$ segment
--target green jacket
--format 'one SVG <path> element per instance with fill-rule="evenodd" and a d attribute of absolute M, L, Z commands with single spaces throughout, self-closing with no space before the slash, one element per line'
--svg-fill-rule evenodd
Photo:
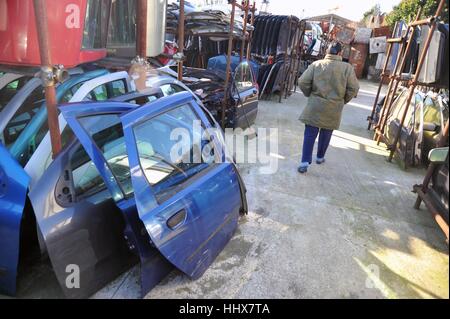
<path fill-rule="evenodd" d="M 338 129 L 340 125 L 343 106 L 356 96 L 359 90 L 359 84 L 352 65 L 342 62 L 342 57 L 335 55 L 327 54 L 323 60 L 316 61 L 312 63 L 299 79 L 299 87 L 308 100 L 306 107 L 300 117 L 301 121 L 308 125 L 333 130 Z"/>

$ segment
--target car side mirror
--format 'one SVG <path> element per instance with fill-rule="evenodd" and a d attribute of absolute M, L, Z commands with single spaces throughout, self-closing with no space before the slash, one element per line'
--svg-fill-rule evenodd
<path fill-rule="evenodd" d="M 435 123 L 428 122 L 424 122 L 423 125 L 423 129 L 424 131 L 433 132 L 437 132 L 439 130 L 440 126 L 435 124 Z"/>
<path fill-rule="evenodd" d="M 431 163 L 440 164 L 441 164 L 445 163 L 448 156 L 449 147 L 444 147 L 442 148 L 436 148 L 430 151 L 429 155 L 428 157 Z"/>

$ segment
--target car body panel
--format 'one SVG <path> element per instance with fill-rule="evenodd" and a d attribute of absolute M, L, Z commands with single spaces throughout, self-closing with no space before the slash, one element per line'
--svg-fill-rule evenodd
<path fill-rule="evenodd" d="M 122 213 L 106 188 L 85 198 L 79 200 L 74 193 L 72 186 L 73 178 L 70 158 L 81 146 L 78 141 L 74 141 L 58 155 L 45 172 L 34 188 L 30 192 L 29 197 L 35 213 L 37 223 L 43 239 L 45 247 L 58 281 L 66 297 L 71 298 L 87 298 L 127 269 L 137 261 L 135 257 L 131 252 L 124 237 L 124 230 L 126 226 Z M 70 286 L 71 281 L 70 275 L 75 273 L 77 266 L 79 270 L 79 286 Z M 69 190 L 64 192 L 65 187 Z"/>
<path fill-rule="evenodd" d="M 12 157 L 3 145 L 0 142 L 0 292 L 6 293 L 10 295 L 15 294 L 16 288 L 16 281 L 20 242 L 20 229 L 23 212 L 25 205 L 28 186 L 30 179 L 21 166 Z"/>

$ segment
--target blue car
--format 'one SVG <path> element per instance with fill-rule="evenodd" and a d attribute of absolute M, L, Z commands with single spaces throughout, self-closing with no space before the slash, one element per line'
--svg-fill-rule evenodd
<path fill-rule="evenodd" d="M 194 150 L 205 149 L 204 133 L 219 126 L 189 92 L 181 92 L 151 102 L 142 106 L 121 102 L 88 102 L 62 106 L 60 110 L 73 134 L 73 139 L 53 161 L 35 187 L 27 194 L 29 176 L 0 144 L 0 254 L 0 290 L 11 294 L 15 292 L 16 273 L 19 256 L 20 238 L 28 235 L 21 232 L 21 221 L 26 218 L 27 197 L 31 205 L 37 230 L 36 246 L 47 253 L 63 292 L 70 298 L 80 298 L 90 296 L 136 262 L 140 262 L 142 295 L 146 293 L 159 282 L 175 267 L 194 279 L 201 276 L 231 238 L 237 227 L 239 215 L 247 213 L 245 187 L 234 163 L 227 159 L 222 133 L 215 131 L 210 139 L 209 157 L 200 161 L 192 161 Z M 174 158 L 172 152 L 179 142 L 170 135 L 177 130 L 187 132 L 189 142 L 184 144 L 179 158 Z M 80 283 L 74 287 L 66 284 L 72 269 L 78 269 Z M 192 126 L 192 121 L 199 121 L 202 129 L 198 133 Z"/>

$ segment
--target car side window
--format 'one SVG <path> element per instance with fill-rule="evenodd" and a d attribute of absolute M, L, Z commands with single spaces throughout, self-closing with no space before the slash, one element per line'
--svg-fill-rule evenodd
<path fill-rule="evenodd" d="M 70 101 L 70 100 L 77 91 L 84 83 L 85 82 L 80 82 L 72 87 L 68 90 L 67 91 L 62 98 L 60 102 L 61 103 L 66 103 Z"/>
<path fill-rule="evenodd" d="M 14 95 L 24 86 L 31 77 L 25 76 L 21 77 L 21 78 L 11 81 L 0 90 L 0 113 L 3 109 Z"/>
<path fill-rule="evenodd" d="M 130 169 L 129 167 L 128 156 L 121 122 L 119 116 L 116 114 L 102 114 L 78 118 L 79 122 L 87 132 L 93 140 L 98 148 L 102 153 L 111 171 L 122 189 L 125 196 L 129 196 L 133 193 L 133 189 L 131 183 Z"/>
<path fill-rule="evenodd" d="M 161 85 L 160 89 L 162 90 L 164 96 L 169 96 L 174 94 L 177 93 L 185 91 L 181 86 L 171 83 L 169 84 L 167 84 Z"/>
<path fill-rule="evenodd" d="M 160 203 L 167 199 L 169 194 L 176 192 L 178 186 L 189 180 L 192 177 L 207 168 L 213 165 L 214 157 L 202 157 L 202 151 L 204 151 L 204 146 L 201 137 L 202 132 L 197 132 L 194 128 L 194 121 L 200 121 L 199 117 L 188 103 L 136 125 L 133 129 L 134 134 L 138 151 L 140 164 L 148 182 L 153 188 L 155 196 Z M 183 130 L 184 133 L 188 133 L 190 137 L 185 140 L 178 140 L 171 138 L 172 134 L 176 130 Z"/>
<path fill-rule="evenodd" d="M 93 94 L 91 94 L 97 102 L 98 101 L 103 101 L 108 99 L 107 88 L 105 84 L 98 86 L 91 92 Z"/>
<path fill-rule="evenodd" d="M 249 89 L 253 87 L 254 85 L 253 73 L 252 72 L 251 67 L 248 62 L 242 62 L 236 69 L 234 79 L 235 85 L 239 93 Z"/>
<path fill-rule="evenodd" d="M 120 96 L 126 93 L 126 89 L 125 82 L 122 80 L 116 80 L 118 81 L 114 81 L 111 83 L 112 91 L 112 96 L 108 97 L 110 98 L 118 96 Z"/>
<path fill-rule="evenodd" d="M 26 99 L 13 116 L 9 121 L 2 133 L 3 139 L 4 144 L 8 147 L 14 143 L 25 128 L 32 120 L 36 114 L 43 107 L 44 99 L 44 92 L 42 86 L 38 86 Z"/>
<path fill-rule="evenodd" d="M 100 174 L 95 165 L 91 160 L 81 144 L 77 149 L 71 156 L 70 161 L 70 165 L 72 172 L 72 177 L 76 200 L 84 198 L 106 189 L 106 186 L 103 179 Z"/>

